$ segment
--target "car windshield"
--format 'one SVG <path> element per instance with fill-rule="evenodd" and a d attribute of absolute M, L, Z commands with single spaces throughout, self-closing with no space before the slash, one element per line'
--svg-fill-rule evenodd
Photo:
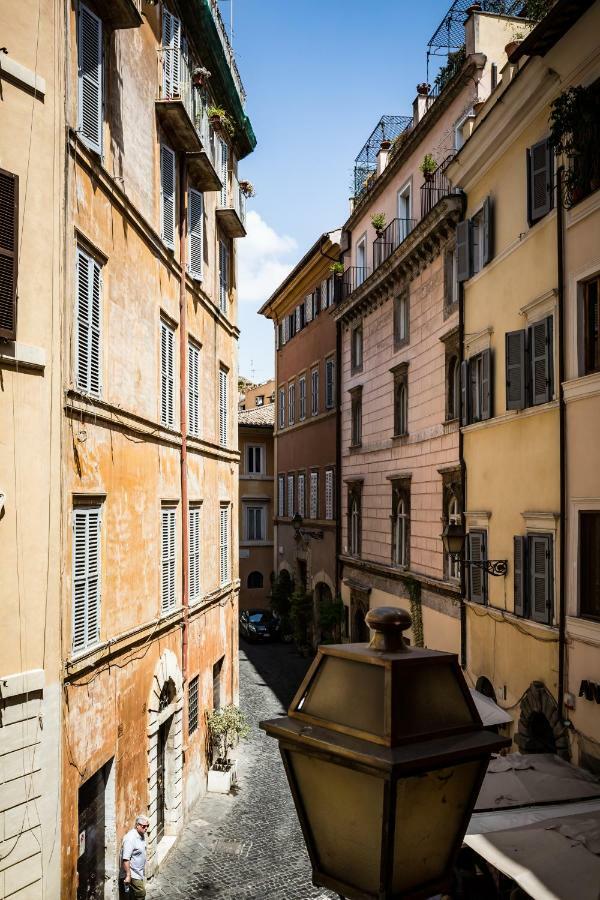
<path fill-rule="evenodd" d="M 249 621 L 254 624 L 268 624 L 272 618 L 270 613 L 261 612 L 257 612 L 249 615 Z"/>

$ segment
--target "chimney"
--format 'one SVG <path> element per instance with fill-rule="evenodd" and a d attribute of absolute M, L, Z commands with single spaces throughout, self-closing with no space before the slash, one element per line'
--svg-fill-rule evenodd
<path fill-rule="evenodd" d="M 426 83 L 421 83 L 417 85 L 417 96 L 413 102 L 413 126 L 416 126 L 426 113 L 430 105 L 429 98 L 430 85 Z"/>
<path fill-rule="evenodd" d="M 377 176 L 379 176 L 387 166 L 389 152 L 391 145 L 391 141 L 387 140 L 383 140 L 381 143 L 380 148 L 377 155 Z"/>

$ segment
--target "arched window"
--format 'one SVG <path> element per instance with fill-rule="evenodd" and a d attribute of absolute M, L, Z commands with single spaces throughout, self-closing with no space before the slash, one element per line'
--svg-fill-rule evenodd
<path fill-rule="evenodd" d="M 400 499 L 397 504 L 394 520 L 393 551 L 393 560 L 396 565 L 403 566 L 407 566 L 407 524 L 408 516 L 404 500 Z"/>
<path fill-rule="evenodd" d="M 263 588 L 264 581 L 262 573 L 257 571 L 253 571 L 248 575 L 247 584 L 248 589 L 254 589 Z"/>
<path fill-rule="evenodd" d="M 350 549 L 351 555 L 359 555 L 359 537 L 360 515 L 360 510 L 357 497 L 353 497 L 351 507 L 351 547 Z"/>
<path fill-rule="evenodd" d="M 452 496 L 448 504 L 448 520 L 450 524 L 460 524 L 460 513 L 458 499 L 454 496 Z M 448 554 L 447 565 L 447 569 L 449 578 L 455 580 L 460 580 L 460 561 Z"/>
<path fill-rule="evenodd" d="M 448 368 L 447 372 L 448 382 L 447 413 L 448 420 L 454 419 L 459 417 L 460 407 L 460 364 L 458 358 L 453 355 L 448 362 Z"/>

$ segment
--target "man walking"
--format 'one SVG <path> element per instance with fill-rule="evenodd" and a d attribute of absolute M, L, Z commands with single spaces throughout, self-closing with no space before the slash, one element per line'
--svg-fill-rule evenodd
<path fill-rule="evenodd" d="M 145 880 L 146 846 L 146 835 L 149 824 L 148 818 L 140 814 L 136 819 L 134 828 L 129 831 L 123 839 L 121 854 L 121 868 L 119 878 L 120 897 L 127 897 L 131 900 L 142 900 L 146 897 Z"/>

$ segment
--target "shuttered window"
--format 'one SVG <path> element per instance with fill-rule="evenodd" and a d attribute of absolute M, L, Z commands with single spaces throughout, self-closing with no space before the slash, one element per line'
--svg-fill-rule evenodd
<path fill-rule="evenodd" d="M 102 274 L 99 264 L 81 249 L 77 247 L 76 270 L 76 318 L 75 341 L 75 382 L 80 391 L 99 397 L 102 390 L 101 367 L 101 330 L 102 308 Z"/>
<path fill-rule="evenodd" d="M 582 331 L 583 345 L 583 374 L 588 374 L 600 371 L 600 275 L 581 285 L 582 297 L 582 309 L 583 327 Z"/>
<path fill-rule="evenodd" d="M 491 350 L 487 349 L 461 364 L 461 423 L 464 425 L 480 421 L 484 421 L 492 417 L 493 411 L 493 400 L 492 363 Z"/>
<path fill-rule="evenodd" d="M 161 612 L 166 612 L 174 608 L 176 603 L 176 507 L 164 507 L 161 511 Z"/>
<path fill-rule="evenodd" d="M 295 384 L 290 384 L 288 387 L 288 424 L 292 426 L 295 422 Z"/>
<path fill-rule="evenodd" d="M 553 358 L 552 347 L 553 341 L 552 330 L 552 316 L 530 325 L 528 330 L 529 344 L 531 399 L 532 405 L 538 405 L 551 401 L 553 392 Z"/>
<path fill-rule="evenodd" d="M 579 512 L 579 607 L 578 612 L 580 616 L 600 622 L 600 511 L 593 510 Z"/>
<path fill-rule="evenodd" d="M 471 252 L 472 248 L 471 241 L 471 223 L 469 219 L 458 223 L 456 229 L 457 280 L 461 283 L 469 279 L 472 273 Z"/>
<path fill-rule="evenodd" d="M 229 506 L 222 506 L 220 509 L 220 584 L 223 585 L 229 583 L 230 577 L 229 544 Z"/>
<path fill-rule="evenodd" d="M 506 333 L 505 338 L 506 370 L 506 409 L 523 409 L 526 405 L 526 335 L 524 330 Z"/>
<path fill-rule="evenodd" d="M 312 415 L 317 415 L 319 411 L 319 371 L 316 369 L 311 372 L 311 393 Z"/>
<path fill-rule="evenodd" d="M 506 369 L 506 409 L 519 409 L 548 402 L 553 398 L 553 320 L 551 316 L 530 325 L 527 330 L 521 330 L 507 333 L 505 337 Z"/>
<path fill-rule="evenodd" d="M 305 515 L 305 474 L 303 473 L 298 474 L 297 487 L 297 511 L 303 518 Z"/>
<path fill-rule="evenodd" d="M 199 436 L 199 388 L 200 366 L 200 350 L 194 343 L 188 342 L 188 433 L 193 436 Z"/>
<path fill-rule="evenodd" d="M 325 518 L 331 521 L 334 517 L 334 474 L 333 470 L 329 469 L 325 473 Z"/>
<path fill-rule="evenodd" d="M 456 282 L 462 283 L 478 272 L 493 259 L 494 229 L 493 199 L 489 196 L 484 199 L 482 206 L 471 219 L 458 222 L 456 230 Z"/>
<path fill-rule="evenodd" d="M 303 375 L 299 380 L 299 420 L 301 421 L 306 418 L 306 379 Z"/>
<path fill-rule="evenodd" d="M 552 536 L 542 534 L 529 534 L 528 539 L 528 546 L 530 585 L 530 615 L 533 620 L 548 624 L 552 622 Z"/>
<path fill-rule="evenodd" d="M 73 652 L 81 651 L 99 642 L 100 634 L 101 564 L 100 548 L 101 530 L 101 510 L 99 506 L 76 508 L 73 512 L 73 605 L 72 642 Z"/>
<path fill-rule="evenodd" d="M 220 160 L 220 176 L 222 184 L 222 187 L 220 195 L 220 206 L 227 209 L 228 203 L 228 188 L 229 166 L 229 150 L 228 146 L 223 140 L 219 139 L 219 144 L 220 150 L 219 154 Z"/>
<path fill-rule="evenodd" d="M 279 428 L 282 429 L 285 427 L 285 389 L 279 389 Z"/>
<path fill-rule="evenodd" d="M 544 139 L 531 147 L 527 152 L 528 194 L 528 214 L 529 224 L 533 225 L 548 213 L 553 205 L 553 164 L 552 151 L 548 140 Z"/>
<path fill-rule="evenodd" d="M 318 472 L 310 472 L 310 519 L 319 519 L 319 507 L 318 484 Z"/>
<path fill-rule="evenodd" d="M 527 537 L 518 535 L 520 536 L 514 536 L 514 564 L 513 568 L 514 604 L 514 611 L 516 615 L 525 616 L 527 608 Z"/>
<path fill-rule="evenodd" d="M 228 442 L 228 373 L 223 369 L 219 369 L 219 438 L 221 446 L 226 447 Z"/>
<path fill-rule="evenodd" d="M 180 95 L 181 45 L 181 24 L 179 19 L 170 13 L 163 3 L 162 36 L 162 68 L 163 72 L 162 93 L 163 97 L 168 98 Z"/>
<path fill-rule="evenodd" d="M 175 154 L 167 145 L 161 144 L 160 149 L 160 208 L 161 238 L 167 247 L 174 250 L 175 230 Z"/>
<path fill-rule="evenodd" d="M 294 514 L 294 475 L 287 475 L 287 513 L 288 517 L 292 518 Z"/>
<path fill-rule="evenodd" d="M 78 132 L 83 142 L 91 149 L 101 154 L 102 150 L 103 79 L 103 41 L 101 20 L 84 5 L 80 3 L 78 21 Z"/>
<path fill-rule="evenodd" d="M 285 481 L 284 476 L 278 476 L 278 515 L 280 518 L 284 516 L 285 512 Z"/>
<path fill-rule="evenodd" d="M 219 241 L 219 304 L 221 311 L 226 315 L 228 311 L 229 293 L 229 250 L 226 242 L 222 238 Z"/>
<path fill-rule="evenodd" d="M 200 598 L 200 507 L 196 506 L 191 506 L 189 510 L 189 598 L 191 603 L 198 601 Z"/>
<path fill-rule="evenodd" d="M 161 422 L 163 426 L 170 428 L 174 427 L 175 420 L 174 405 L 174 331 L 165 321 L 161 320 Z"/>
<path fill-rule="evenodd" d="M 16 341 L 17 294 L 18 234 L 18 176 L 4 170 L 0 169 L 0 338 Z"/>
<path fill-rule="evenodd" d="M 198 727 L 199 691 L 199 676 L 197 675 L 189 681 L 188 704 L 188 734 L 191 734 L 196 731 Z"/>
<path fill-rule="evenodd" d="M 204 207 L 203 194 L 195 189 L 190 188 L 188 194 L 188 251 L 189 255 L 188 266 L 188 270 L 190 274 L 194 279 L 201 280 L 203 275 L 203 227 Z"/>
<path fill-rule="evenodd" d="M 335 361 L 332 359 L 327 359 L 325 366 L 325 373 L 326 377 L 325 388 L 325 405 L 327 409 L 333 408 L 335 395 Z"/>
<path fill-rule="evenodd" d="M 469 579 L 469 596 L 471 601 L 483 604 L 487 603 L 487 573 L 482 569 L 475 565 L 468 565 Z M 480 563 L 487 560 L 487 532 L 483 530 L 475 530 L 469 532 L 468 539 L 468 559 L 474 563 Z"/>
<path fill-rule="evenodd" d="M 306 323 L 310 323 L 313 318 L 313 310 L 312 295 L 308 294 L 304 300 L 305 310 L 305 319 Z"/>

